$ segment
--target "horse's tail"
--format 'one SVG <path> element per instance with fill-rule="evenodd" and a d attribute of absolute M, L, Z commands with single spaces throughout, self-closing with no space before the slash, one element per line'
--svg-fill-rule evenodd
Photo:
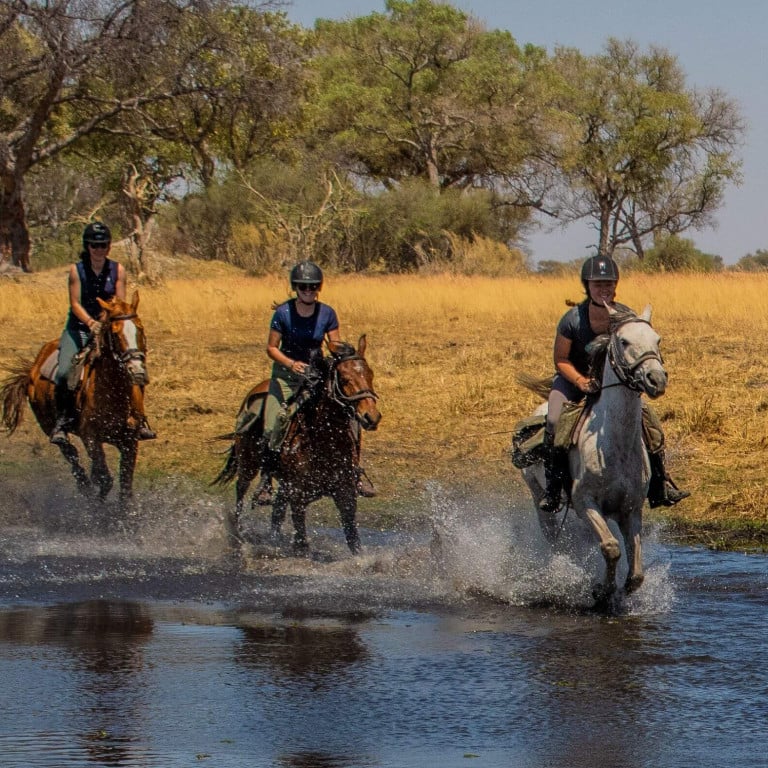
<path fill-rule="evenodd" d="M 524 373 L 521 373 L 516 376 L 516 380 L 520 385 L 538 395 L 543 399 L 547 399 L 552 386 L 552 377 L 534 377 Z"/>
<path fill-rule="evenodd" d="M 212 486 L 224 486 L 228 484 L 237 476 L 239 469 L 239 458 L 238 441 L 234 439 L 231 445 L 227 452 L 227 459 L 224 466 L 216 477 L 210 484 Z M 231 435 L 222 435 L 214 439 L 231 439 L 236 437 L 233 432 Z"/>
<path fill-rule="evenodd" d="M 2 405 L 2 413 L 0 418 L 9 435 L 13 433 L 21 423 L 23 419 L 25 401 L 27 400 L 27 394 L 30 381 L 30 373 L 33 363 L 27 360 L 21 359 L 11 370 L 10 374 L 4 381 L 0 390 L 0 401 Z"/>

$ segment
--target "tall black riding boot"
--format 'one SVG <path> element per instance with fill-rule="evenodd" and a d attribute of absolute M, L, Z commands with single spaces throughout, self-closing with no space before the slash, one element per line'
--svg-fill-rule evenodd
<path fill-rule="evenodd" d="M 50 443 L 58 445 L 65 445 L 69 443 L 67 433 L 73 430 L 77 417 L 75 399 L 74 393 L 69 388 L 66 382 L 56 384 L 54 392 L 54 398 L 56 410 L 56 423 L 50 437 Z"/>
<path fill-rule="evenodd" d="M 556 512 L 562 504 L 561 498 L 564 478 L 563 473 L 563 458 L 559 449 L 554 446 L 554 436 L 546 430 L 544 438 L 544 466 L 546 482 L 546 488 L 545 495 L 539 503 L 539 509 L 544 512 L 551 513 Z"/>
<path fill-rule="evenodd" d="M 664 450 L 649 454 L 651 473 L 647 497 L 651 508 L 662 506 L 672 506 L 690 496 L 690 492 L 684 491 L 678 488 L 666 471 Z"/>
<path fill-rule="evenodd" d="M 256 503 L 260 506 L 268 506 L 272 504 L 272 478 L 279 468 L 279 461 L 280 457 L 279 453 L 266 447 L 263 452 L 260 470 L 260 482 L 256 492 Z"/>

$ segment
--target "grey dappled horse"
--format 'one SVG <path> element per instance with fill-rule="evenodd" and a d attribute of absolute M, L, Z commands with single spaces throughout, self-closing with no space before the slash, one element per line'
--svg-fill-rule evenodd
<path fill-rule="evenodd" d="M 642 513 L 650 476 L 650 467 L 642 436 L 641 395 L 645 394 L 654 399 L 664 394 L 667 384 L 667 376 L 659 350 L 660 337 L 651 326 L 651 307 L 647 306 L 641 315 L 620 313 L 610 308 L 611 331 L 595 339 L 591 346 L 593 364 L 602 362 L 601 386 L 597 398 L 587 408 L 582 427 L 568 453 L 568 461 L 573 482 L 569 504 L 589 526 L 599 540 L 606 567 L 605 580 L 593 591 L 597 604 L 605 604 L 615 595 L 617 566 L 621 556 L 621 545 L 608 526 L 609 519 L 615 521 L 623 538 L 628 567 L 624 588 L 628 594 L 640 587 L 644 579 L 641 543 Z M 522 470 L 537 509 L 546 488 L 543 467 L 540 462 Z M 540 524 L 547 539 L 552 543 L 558 534 L 555 514 L 539 511 Z M 541 390 L 521 379 L 521 383 L 542 394 Z M 546 413 L 546 403 L 538 411 Z"/>

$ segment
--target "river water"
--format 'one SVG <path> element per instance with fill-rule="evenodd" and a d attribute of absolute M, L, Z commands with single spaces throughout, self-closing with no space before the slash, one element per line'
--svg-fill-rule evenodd
<path fill-rule="evenodd" d="M 67 768 L 98 766 L 154 768 L 294 766 L 298 768 L 439 767 L 601 768 L 768 766 L 768 557 L 672 545 L 657 526 L 645 532 L 646 583 L 610 616 L 591 611 L 591 585 L 600 577 L 600 561 L 576 520 L 568 520 L 557 552 L 545 549 L 525 499 L 462 497 L 431 488 L 432 531 L 361 531 L 366 550 L 359 558 L 348 555 L 338 530 L 311 528 L 312 558 L 300 559 L 266 541 L 262 511 L 252 521 L 253 550 L 240 565 L 225 555 L 221 502 L 201 499 L 182 485 L 140 500 L 125 526 L 110 522 L 110 510 L 88 509 L 58 487 L 4 490 L 0 506 L 0 678 L 4 695 L 0 719 L 0 766 Z"/>

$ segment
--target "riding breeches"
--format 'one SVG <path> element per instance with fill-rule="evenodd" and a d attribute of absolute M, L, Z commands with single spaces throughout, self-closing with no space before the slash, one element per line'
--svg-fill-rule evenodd
<path fill-rule="evenodd" d="M 555 434 L 557 424 L 565 402 L 579 402 L 585 397 L 584 393 L 558 373 L 554 378 L 552 388 L 549 395 L 548 400 L 546 431 L 551 435 Z"/>
<path fill-rule="evenodd" d="M 273 375 L 270 381 L 269 387 L 264 406 L 264 418 L 263 433 L 266 438 L 270 437 L 281 415 L 285 409 L 285 404 L 298 389 L 301 383 L 301 379 L 283 367 L 275 365 L 273 369 Z"/>

